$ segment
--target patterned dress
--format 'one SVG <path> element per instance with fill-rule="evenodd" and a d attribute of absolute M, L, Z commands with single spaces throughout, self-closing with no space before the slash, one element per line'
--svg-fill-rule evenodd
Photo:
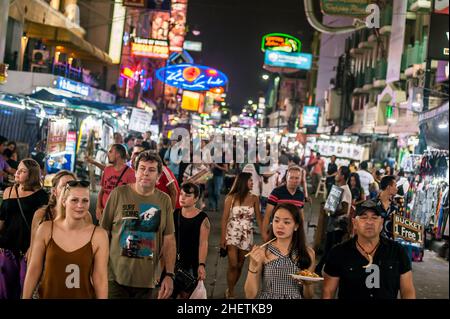
<path fill-rule="evenodd" d="M 255 214 L 254 207 L 244 206 L 236 206 L 231 209 L 230 214 L 228 221 L 226 235 L 226 245 L 231 245 L 236 247 L 242 250 L 247 251 L 251 250 L 253 243 L 253 221 Z"/>
<path fill-rule="evenodd" d="M 296 274 L 300 269 L 289 256 L 282 255 L 278 249 L 269 243 L 268 250 L 278 258 L 265 264 L 263 270 L 263 283 L 261 292 L 257 298 L 260 299 L 302 299 L 302 286 L 289 275 L 292 274 Z M 294 258 L 297 256 L 294 253 Z"/>

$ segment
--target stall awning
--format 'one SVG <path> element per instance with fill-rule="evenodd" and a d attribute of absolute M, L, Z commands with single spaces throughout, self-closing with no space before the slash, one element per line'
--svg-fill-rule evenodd
<path fill-rule="evenodd" d="M 60 46 L 72 50 L 75 54 L 78 57 L 85 60 L 96 60 L 108 64 L 112 64 L 112 61 L 108 54 L 71 31 L 66 29 L 32 22 L 26 22 L 24 29 L 28 37 L 42 39 L 45 44 L 52 46 Z"/>
<path fill-rule="evenodd" d="M 125 112 L 125 107 L 121 105 L 114 104 L 110 104 L 98 102 L 85 100 L 80 98 L 63 96 L 61 95 L 56 95 L 51 93 L 45 89 L 42 89 L 30 95 L 30 97 L 39 100 L 43 101 L 58 102 L 64 102 L 68 103 L 73 106 L 78 107 L 87 107 L 98 111 L 107 112 L 115 112 L 120 113 Z"/>

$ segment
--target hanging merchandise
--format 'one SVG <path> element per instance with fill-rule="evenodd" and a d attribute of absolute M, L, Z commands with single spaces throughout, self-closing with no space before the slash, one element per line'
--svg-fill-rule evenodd
<path fill-rule="evenodd" d="M 449 167 L 448 166 L 448 151 L 440 150 L 435 150 L 431 151 L 426 151 L 422 158 L 420 166 L 420 175 L 425 176 L 430 175 L 436 177 L 446 177 L 447 172 Z"/>
<path fill-rule="evenodd" d="M 421 161 L 422 159 L 422 155 L 414 154 L 408 154 L 404 156 L 400 159 L 402 160 L 398 162 L 400 163 L 400 168 L 406 173 L 414 173 L 416 169 L 420 167 Z"/>

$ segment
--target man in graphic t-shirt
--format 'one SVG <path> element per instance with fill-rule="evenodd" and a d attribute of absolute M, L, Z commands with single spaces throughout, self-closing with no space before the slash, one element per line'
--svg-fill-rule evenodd
<path fill-rule="evenodd" d="M 174 233 L 173 211 L 171 201 L 168 195 L 155 188 L 157 180 L 162 172 L 162 162 L 157 154 L 147 151 L 140 154 L 136 160 L 135 167 L 136 183 L 121 186 L 113 190 L 104 210 L 101 226 L 108 231 L 110 236 L 109 283 L 109 299 L 126 299 L 130 298 L 145 299 L 151 298 L 159 276 L 159 257 L 163 254 L 166 273 L 161 283 L 158 299 L 168 299 L 173 291 L 173 285 L 176 248 Z"/>

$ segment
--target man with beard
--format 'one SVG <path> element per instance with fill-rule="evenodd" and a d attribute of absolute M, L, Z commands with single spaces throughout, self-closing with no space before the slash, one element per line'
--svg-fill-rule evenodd
<path fill-rule="evenodd" d="M 127 156 L 125 147 L 120 144 L 113 144 L 108 151 L 108 160 L 111 165 L 105 167 L 101 181 L 101 189 L 98 196 L 96 211 L 96 218 L 100 220 L 107 201 L 113 189 L 117 188 L 118 186 L 133 183 L 135 182 L 135 174 L 134 169 L 126 165 L 126 160 Z"/>

